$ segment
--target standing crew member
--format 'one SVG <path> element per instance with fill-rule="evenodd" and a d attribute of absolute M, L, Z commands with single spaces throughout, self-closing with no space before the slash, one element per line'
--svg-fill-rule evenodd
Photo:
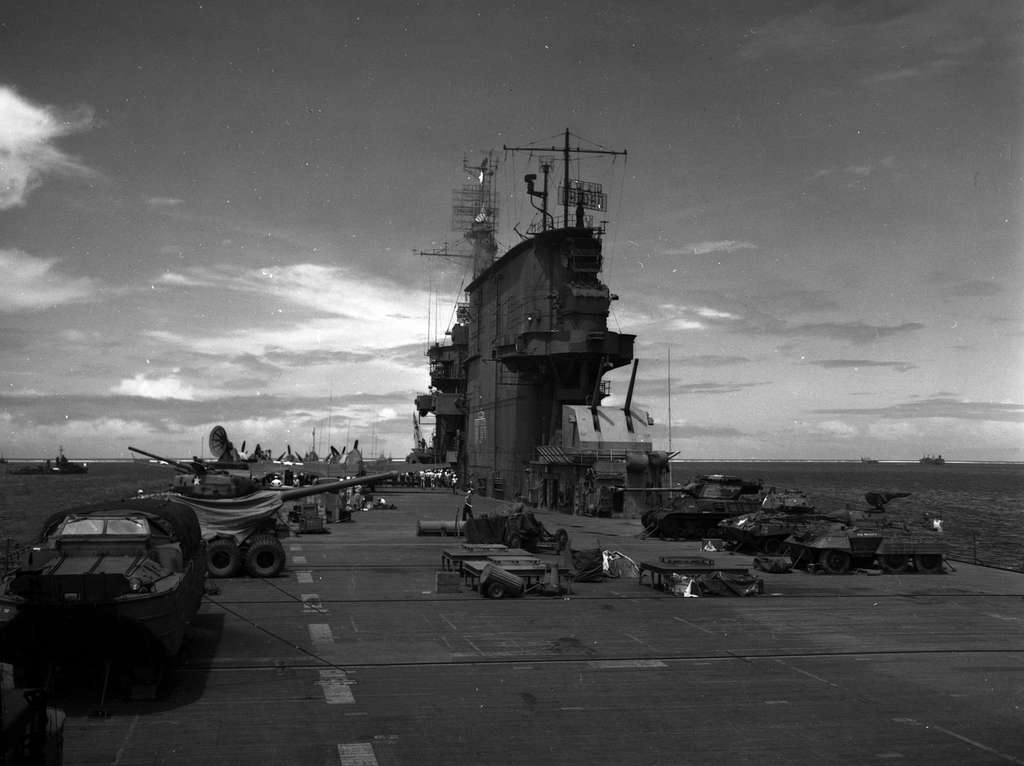
<path fill-rule="evenodd" d="M 462 508 L 462 521 L 464 522 L 468 519 L 473 519 L 472 496 L 472 490 L 470 487 L 466 493 L 463 507 Z"/>

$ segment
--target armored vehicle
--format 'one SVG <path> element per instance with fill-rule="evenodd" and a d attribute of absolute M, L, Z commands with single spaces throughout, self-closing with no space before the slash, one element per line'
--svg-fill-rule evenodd
<path fill-rule="evenodd" d="M 899 573 L 912 569 L 920 573 L 942 573 L 948 546 L 941 533 L 941 519 L 925 518 L 924 523 L 911 524 L 908 520 L 884 517 L 886 503 L 893 499 L 910 494 L 869 492 L 865 496 L 870 508 L 865 511 L 852 510 L 825 519 L 795 532 L 785 540 L 785 546 L 795 565 L 830 574 L 844 574 L 852 568 L 878 566 L 886 573 Z"/>
<path fill-rule="evenodd" d="M 20 564 L 0 578 L 0 657 L 14 666 L 16 686 L 40 686 L 47 664 L 65 659 L 103 659 L 125 663 L 133 667 L 154 667 L 178 653 L 186 627 L 200 606 L 206 567 L 206 552 L 196 515 L 187 504 L 170 497 L 156 499 L 136 498 L 73 508 L 52 515 L 44 524 L 37 541 L 29 546 Z"/>
<path fill-rule="evenodd" d="M 715 534 L 721 521 L 742 514 L 760 510 L 763 499 L 761 483 L 747 481 L 735 476 L 719 474 L 698 475 L 681 488 L 681 493 L 669 500 L 669 507 L 654 509 L 644 514 L 641 520 L 648 535 L 672 539 L 693 539 Z"/>
<path fill-rule="evenodd" d="M 796 532 L 822 520 L 805 494 L 797 490 L 776 490 L 773 486 L 764 498 L 760 509 L 752 513 L 738 515 L 719 521 L 716 534 L 737 550 L 749 553 L 764 553 L 770 555 L 777 555 L 783 552 L 785 540 Z"/>

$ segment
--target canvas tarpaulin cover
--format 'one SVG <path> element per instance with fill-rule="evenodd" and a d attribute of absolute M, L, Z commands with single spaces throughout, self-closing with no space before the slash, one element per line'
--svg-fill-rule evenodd
<path fill-rule="evenodd" d="M 602 580 L 604 575 L 604 557 L 603 552 L 599 547 L 594 549 L 572 550 L 571 554 L 573 566 L 574 578 L 576 582 L 592 582 Z"/>
<path fill-rule="evenodd" d="M 792 571 L 792 561 L 789 556 L 758 556 L 753 559 L 753 567 L 758 570 L 773 573 L 784 573 Z"/>
<path fill-rule="evenodd" d="M 522 510 L 522 504 L 516 504 L 509 516 L 484 516 L 466 520 L 463 524 L 463 533 L 468 543 L 487 544 L 499 543 L 536 552 L 539 543 L 552 538 L 552 536 L 532 512 Z"/>
<path fill-rule="evenodd" d="M 282 516 L 283 501 L 279 492 L 267 490 L 253 493 L 242 497 L 218 499 L 179 497 L 175 500 L 193 509 L 201 526 L 203 539 L 210 540 L 219 536 L 230 536 L 239 544 L 257 527 L 275 517 L 280 524 L 286 525 L 286 521 Z"/>
<path fill-rule="evenodd" d="M 763 583 L 761 579 L 753 576 L 716 571 L 711 573 L 699 575 L 693 579 L 700 596 L 755 596 L 763 591 Z"/>
<path fill-rule="evenodd" d="M 467 543 L 480 544 L 506 544 L 508 522 L 507 517 L 501 516 L 492 517 L 485 516 L 466 520 L 463 524 L 463 533 Z"/>

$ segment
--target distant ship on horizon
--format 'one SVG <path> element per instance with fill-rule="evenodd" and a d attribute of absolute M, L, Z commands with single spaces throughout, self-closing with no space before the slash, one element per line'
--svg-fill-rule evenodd
<path fill-rule="evenodd" d="M 861 463 L 871 464 L 875 464 L 879 463 L 879 460 L 874 458 L 868 457 L 863 457 L 859 458 Z"/>
<path fill-rule="evenodd" d="M 941 454 L 936 455 L 924 455 L 919 460 L 919 464 L 936 465 L 944 465 L 946 461 Z"/>

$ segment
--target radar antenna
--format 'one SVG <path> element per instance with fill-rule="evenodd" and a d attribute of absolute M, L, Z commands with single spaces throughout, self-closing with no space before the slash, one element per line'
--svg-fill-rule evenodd
<path fill-rule="evenodd" d="M 506 152 L 526 151 L 531 152 L 549 151 L 561 153 L 563 158 L 563 184 L 559 188 L 559 196 L 563 209 L 563 227 L 570 228 L 569 208 L 572 204 L 575 210 L 576 226 L 580 228 L 584 226 L 584 209 L 603 211 L 607 208 L 607 197 L 603 191 L 601 185 L 576 179 L 570 179 L 569 160 L 571 154 L 588 154 L 629 156 L 627 150 L 620 151 L 577 147 L 570 146 L 570 131 L 566 129 L 564 135 L 564 145 L 560 147 L 538 147 L 534 146 L 518 147 L 502 146 Z M 532 179 L 527 175 L 531 196 L 540 196 L 543 200 L 544 208 L 542 226 L 542 231 L 547 230 L 548 216 L 546 212 L 547 198 L 546 182 L 544 192 L 533 192 L 532 181 L 536 178 L 535 174 Z M 545 182 L 547 177 L 545 170 Z"/>
<path fill-rule="evenodd" d="M 470 253 L 460 252 L 450 249 L 447 242 L 440 248 L 428 251 L 413 251 L 422 256 L 432 256 L 472 261 L 472 275 L 474 279 L 495 260 L 498 248 L 496 234 L 498 226 L 499 212 L 494 184 L 498 163 L 492 152 L 488 152 L 477 165 L 471 164 L 467 159 L 463 159 L 463 170 L 473 180 L 452 191 L 451 230 L 461 235 L 462 239 L 470 245 Z"/>

